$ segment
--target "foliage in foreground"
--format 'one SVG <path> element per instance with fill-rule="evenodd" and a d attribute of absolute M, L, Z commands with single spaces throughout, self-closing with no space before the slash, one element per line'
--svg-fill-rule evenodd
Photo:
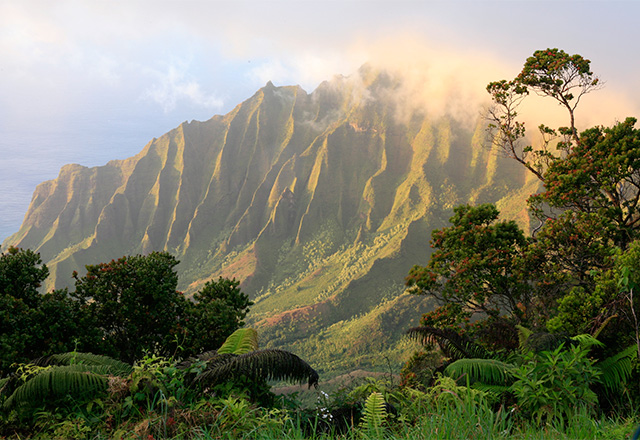
<path fill-rule="evenodd" d="M 316 406 L 302 407 L 294 396 L 281 397 L 270 407 L 259 407 L 240 390 L 219 388 L 212 392 L 198 395 L 192 394 L 175 364 L 160 358 L 148 358 L 135 367 L 129 378 L 112 382 L 107 391 L 85 401 L 60 400 L 57 405 L 42 406 L 33 410 L 31 418 L 20 423 L 15 414 L 2 416 L 2 435 L 7 438 L 122 439 L 281 439 L 442 439 L 463 438 L 486 439 L 569 439 L 592 438 L 613 439 L 628 438 L 633 431 L 635 420 L 619 420 L 595 418 L 579 406 L 568 423 L 558 421 L 541 426 L 530 423 L 511 409 L 502 406 L 494 407 L 484 392 L 456 384 L 452 378 L 440 376 L 428 391 L 396 387 L 385 381 L 368 380 L 362 384 L 327 395 L 318 390 Z"/>
<path fill-rule="evenodd" d="M 23 432 L 30 436 L 42 430 L 44 437 L 62 435 L 57 431 L 68 428 L 76 422 L 83 426 L 77 433 L 98 432 L 112 438 L 122 437 L 130 425 L 135 423 L 134 432 L 151 430 L 149 435 L 176 436 L 180 430 L 175 418 L 186 417 L 184 410 L 192 417 L 194 429 L 210 419 L 225 426 L 224 419 L 231 417 L 234 421 L 250 408 L 249 398 L 254 408 L 257 402 L 264 401 L 264 396 L 271 394 L 266 381 L 273 378 L 317 385 L 319 374 L 305 362 L 291 353 L 280 350 L 258 350 L 256 332 L 252 329 L 239 329 L 230 336 L 220 349 L 182 363 L 156 356 L 147 356 L 133 366 L 105 356 L 74 352 L 50 356 L 22 366 L 17 373 L 3 380 L 0 389 L 0 435 Z M 154 419 L 162 419 L 163 433 L 151 429 Z M 221 414 L 220 405 L 225 405 L 227 413 Z"/>

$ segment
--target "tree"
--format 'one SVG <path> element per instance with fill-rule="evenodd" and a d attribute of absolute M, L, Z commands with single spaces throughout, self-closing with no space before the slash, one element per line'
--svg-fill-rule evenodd
<path fill-rule="evenodd" d="M 7 374 L 13 364 L 27 362 L 35 358 L 76 349 L 107 355 L 131 363 L 141 358 L 145 351 L 153 351 L 158 354 L 190 356 L 220 345 L 232 332 L 241 327 L 252 302 L 239 288 L 239 281 L 221 278 L 206 283 L 203 289 L 194 295 L 194 301 L 188 301 L 177 289 L 178 276 L 174 269 L 179 262 L 168 253 L 155 252 L 145 256 L 126 256 L 112 262 L 86 266 L 88 272 L 82 278 L 74 271 L 76 290 L 71 294 L 65 289 L 42 294 L 37 290 L 49 271 L 34 251 L 12 248 L 0 257 L 0 371 Z"/>
<path fill-rule="evenodd" d="M 578 54 L 569 55 L 563 51 L 555 49 L 538 50 L 526 60 L 523 69 L 515 81 L 538 94 L 553 98 L 568 111 L 570 118 L 569 134 L 574 142 L 578 142 L 575 124 L 575 110 L 582 96 L 600 87 L 601 83 L 598 77 L 596 77 L 590 69 L 590 61 Z"/>
<path fill-rule="evenodd" d="M 548 323 L 558 312 L 559 303 L 564 297 L 582 292 L 594 292 L 601 274 L 611 269 L 615 262 L 616 250 L 607 232 L 609 224 L 603 217 L 593 214 L 571 211 L 566 211 L 555 219 L 551 218 L 546 221 L 544 226 L 530 242 L 524 258 L 526 271 L 535 289 L 533 303 L 536 311 L 534 324 L 544 328 Z M 590 319 L 581 323 L 578 328 L 571 328 L 575 332 L 595 331 L 607 317 L 606 313 L 597 319 Z"/>
<path fill-rule="evenodd" d="M 629 118 L 610 127 L 595 126 L 578 134 L 575 112 L 583 95 L 600 88 L 602 83 L 590 68 L 590 61 L 579 55 L 570 55 L 559 49 L 537 50 L 526 62 L 520 74 L 510 81 L 504 80 L 490 83 L 487 88 L 495 103 L 489 112 L 489 131 L 492 141 L 506 155 L 521 163 L 542 181 L 544 189 L 528 199 L 531 214 L 540 220 L 540 226 L 534 231 L 535 237 L 528 251 L 529 270 L 534 276 L 536 287 L 536 306 L 546 320 L 550 319 L 549 328 L 594 331 L 611 316 L 622 314 L 619 296 L 605 275 L 615 269 L 617 252 L 624 252 L 633 241 L 639 238 L 640 224 L 640 130 L 635 128 L 636 118 Z M 569 125 L 556 130 L 543 125 L 539 127 L 545 140 L 538 149 L 527 144 L 524 122 L 518 120 L 518 107 L 531 92 L 553 99 L 567 110 Z M 559 136 L 558 143 L 551 144 Z"/>
<path fill-rule="evenodd" d="M 487 87 L 495 105 L 488 112 L 489 124 L 488 128 L 492 141 L 507 156 L 521 163 L 544 183 L 545 191 L 530 198 L 529 202 L 533 214 L 544 220 L 549 217 L 548 208 L 564 211 L 568 210 L 604 216 L 609 222 L 609 232 L 616 245 L 623 248 L 635 238 L 640 220 L 637 209 L 640 198 L 640 131 L 634 128 L 637 119 L 631 117 L 611 127 L 594 127 L 577 134 L 575 111 L 582 96 L 601 87 L 601 82 L 590 69 L 590 61 L 579 55 L 570 55 L 559 49 L 537 50 L 526 62 L 520 74 L 512 81 L 504 80 L 490 83 Z M 526 135 L 524 122 L 517 121 L 517 109 L 527 95 L 532 91 L 539 95 L 551 97 L 568 111 L 570 125 L 556 130 L 542 125 L 538 127 L 546 140 L 539 149 L 525 143 Z M 553 149 L 550 141 L 557 136 L 562 136 Z"/>
<path fill-rule="evenodd" d="M 640 227 L 640 214 L 638 210 L 640 199 L 640 130 L 634 128 L 636 118 L 628 118 L 623 122 L 618 123 L 611 127 L 593 127 L 581 133 L 574 147 L 565 157 L 552 160 L 544 174 L 544 190 L 530 198 L 529 203 L 534 214 L 541 218 L 549 217 L 548 209 L 577 212 L 601 217 L 605 222 L 603 231 L 617 247 L 626 248 L 630 242 L 637 238 Z"/>
<path fill-rule="evenodd" d="M 9 295 L 17 300 L 21 300 L 27 307 L 32 307 L 38 303 L 40 295 L 38 289 L 49 274 L 49 270 L 42 262 L 40 255 L 28 249 L 26 250 L 10 247 L 7 252 L 0 255 L 0 293 L 4 296 Z"/>
<path fill-rule="evenodd" d="M 181 344 L 183 349 L 180 353 L 184 356 L 192 356 L 222 344 L 229 335 L 244 325 L 243 320 L 253 304 L 245 294 L 239 288 L 239 281 L 219 277 L 218 281 L 208 281 L 201 290 L 195 293 L 193 297 L 194 302 L 189 302 L 183 323 L 186 333 L 185 339 Z"/>
<path fill-rule="evenodd" d="M 74 338 L 77 334 L 78 310 L 64 290 L 41 295 L 38 290 L 50 272 L 42 262 L 39 254 L 32 251 L 10 247 L 7 252 L 0 255 L 0 372 L 6 373 L 12 369 L 12 365 L 27 362 L 32 359 L 59 351 L 73 350 Z"/>
<path fill-rule="evenodd" d="M 83 278 L 74 273 L 76 279 L 74 297 L 78 299 L 87 312 L 90 320 L 100 333 L 100 340 L 87 341 L 86 350 L 101 354 L 105 354 L 130 363 L 141 358 L 145 350 L 155 350 L 160 354 L 169 355 L 176 347 L 176 339 L 180 330 L 179 325 L 187 307 L 187 300 L 176 290 L 178 278 L 174 267 L 179 263 L 173 256 L 165 252 L 154 252 L 148 255 L 126 256 L 110 262 L 86 266 L 87 272 Z"/>
<path fill-rule="evenodd" d="M 414 293 L 429 294 L 445 304 L 455 303 L 462 307 L 455 310 L 467 309 L 473 312 L 480 312 L 496 318 L 505 313 L 515 319 L 517 323 L 526 319 L 526 311 L 531 300 L 531 288 L 520 272 L 518 259 L 528 243 L 523 232 L 514 221 L 497 221 L 499 212 L 492 204 L 486 204 L 476 207 L 465 205 L 456 207 L 450 220 L 452 226 L 432 232 L 432 246 L 436 249 L 426 266 L 414 266 L 406 279 L 407 285 L 413 287 Z"/>
<path fill-rule="evenodd" d="M 570 55 L 559 49 L 538 50 L 527 59 L 520 74 L 510 81 L 504 80 L 490 83 L 487 88 L 495 104 L 488 112 L 490 138 L 503 154 L 522 164 L 542 182 L 543 189 L 528 199 L 530 213 L 541 221 L 528 239 L 504 234 L 508 229 L 494 230 L 490 223 L 472 222 L 466 227 L 461 214 L 473 208 L 461 207 L 451 219 L 453 226 L 434 233 L 433 245 L 436 249 L 426 267 L 412 269 L 407 280 L 416 290 L 435 296 L 446 306 L 423 317 L 423 325 L 468 331 L 473 328 L 464 322 L 461 312 L 482 311 L 495 321 L 501 311 L 513 317 L 512 323 L 526 322 L 533 327 L 572 333 L 599 332 L 605 327 L 606 337 L 617 343 L 613 350 L 629 343 L 629 336 L 613 330 L 634 328 L 632 303 L 616 287 L 621 261 L 618 257 L 640 236 L 640 130 L 635 129 L 636 119 L 631 117 L 611 127 L 594 127 L 577 133 L 576 110 L 582 97 L 602 85 L 590 68 L 590 61 L 579 55 Z M 540 125 L 543 142 L 537 148 L 527 143 L 525 124 L 519 120 L 518 108 L 531 93 L 553 99 L 568 112 L 568 126 L 555 129 Z M 498 218 L 487 215 L 486 219 L 494 223 Z M 617 326 L 605 326 L 612 320 L 617 320 Z M 493 323 L 487 327 L 499 328 Z"/>
<path fill-rule="evenodd" d="M 494 105 L 488 112 L 489 125 L 488 130 L 493 143 L 501 150 L 504 155 L 518 161 L 543 182 L 545 181 L 544 173 L 550 162 L 572 152 L 573 147 L 579 143 L 575 121 L 575 110 L 582 96 L 601 87 L 600 79 L 590 70 L 590 61 L 579 55 L 570 55 L 559 49 L 536 50 L 533 55 L 527 59 L 520 74 L 511 81 L 504 80 L 492 82 L 487 86 L 487 90 L 492 97 Z M 552 98 L 567 110 L 569 117 L 569 126 L 556 130 L 540 124 L 539 129 L 545 140 L 541 149 L 535 149 L 526 142 L 526 134 L 525 123 L 518 120 L 518 109 L 523 100 L 531 92 Z M 563 136 L 563 140 L 557 145 L 558 154 L 549 149 L 550 138 L 559 135 Z"/>

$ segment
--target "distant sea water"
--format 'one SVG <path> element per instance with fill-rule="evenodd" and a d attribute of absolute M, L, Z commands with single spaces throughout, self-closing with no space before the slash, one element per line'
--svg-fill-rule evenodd
<path fill-rule="evenodd" d="M 109 122 L 85 120 L 87 121 L 76 121 L 73 128 L 60 127 L 52 128 L 38 127 L 32 130 L 2 128 L 0 135 L 0 242 L 4 242 L 6 238 L 19 230 L 30 203 L 34 190 L 39 183 L 56 178 L 61 167 L 66 164 L 75 163 L 90 167 L 103 165 L 114 159 L 125 159 L 138 153 L 154 137 L 158 137 L 178 125 L 167 127 L 157 123 L 139 124 L 121 120 Z"/>

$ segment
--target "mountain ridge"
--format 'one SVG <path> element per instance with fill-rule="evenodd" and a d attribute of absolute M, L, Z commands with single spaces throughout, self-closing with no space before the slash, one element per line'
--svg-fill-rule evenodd
<path fill-rule="evenodd" d="M 445 226 L 454 206 L 463 203 L 497 202 L 507 217 L 517 219 L 528 229 L 526 212 L 509 210 L 535 189 L 535 184 L 521 169 L 483 146 L 484 130 L 481 120 L 471 127 L 451 116 L 434 118 L 421 111 L 406 112 L 393 97 L 402 84 L 402 78 L 364 66 L 354 75 L 323 82 L 310 95 L 298 86 L 277 87 L 270 82 L 230 112 L 202 122 L 187 122 L 148 143 L 136 156 L 97 167 L 63 166 L 58 178 L 38 185 L 21 229 L 2 243 L 37 250 L 52 271 L 46 289 L 71 285 L 71 271 L 122 256 L 159 250 L 172 252 L 179 260 L 180 288 L 191 293 L 216 276 L 236 277 L 255 302 L 248 321 L 259 328 L 267 346 L 295 348 L 308 358 L 336 371 L 363 362 L 372 362 L 363 347 L 384 342 L 391 351 L 402 345 L 400 334 L 433 305 L 428 299 L 403 295 L 403 278 L 413 264 L 423 264 L 428 260 L 430 230 Z M 338 342 L 349 328 L 360 335 L 361 347 L 350 347 L 358 356 L 344 360 Z M 334 350 L 326 353 L 317 348 L 322 334 L 334 342 Z M 367 332 L 357 326 L 367 321 L 383 333 Z"/>

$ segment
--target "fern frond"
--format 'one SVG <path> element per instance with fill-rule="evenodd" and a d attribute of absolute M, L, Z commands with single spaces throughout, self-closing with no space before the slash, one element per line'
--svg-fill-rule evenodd
<path fill-rule="evenodd" d="M 510 385 L 505 385 L 487 384 L 478 382 L 471 387 L 483 392 L 488 393 L 499 396 L 508 392 L 512 389 Z"/>
<path fill-rule="evenodd" d="M 214 350 L 212 351 L 208 351 L 199 355 L 196 357 L 192 357 L 183 361 L 179 365 L 178 363 L 178 368 L 184 370 L 188 369 L 195 363 L 199 361 L 203 361 L 207 363 L 207 368 L 211 369 L 217 366 L 231 361 L 237 357 L 238 355 L 230 353 L 219 354 Z"/>
<path fill-rule="evenodd" d="M 477 358 L 488 359 L 493 358 L 492 354 L 481 346 L 452 330 L 434 328 L 436 327 L 423 326 L 411 328 L 406 332 L 409 337 L 422 343 L 437 343 L 445 355 L 453 360 L 468 358 Z"/>
<path fill-rule="evenodd" d="M 92 396 L 97 392 L 105 391 L 108 386 L 109 366 L 73 365 L 57 366 L 42 371 L 17 388 L 5 402 L 3 407 L 8 408 L 31 404 L 36 404 L 45 400 L 61 398 L 70 395 L 79 398 L 83 396 Z"/>
<path fill-rule="evenodd" d="M 211 360 L 218 356 L 219 354 L 217 350 L 212 350 L 200 354 L 196 356 L 196 359 L 200 360 L 207 361 Z"/>
<path fill-rule="evenodd" d="M 366 400 L 363 409 L 363 416 L 360 425 L 368 430 L 372 430 L 376 433 L 379 433 L 380 426 L 382 426 L 388 415 L 386 408 L 386 403 L 383 396 L 380 392 L 372 392 Z"/>
<path fill-rule="evenodd" d="M 252 328 L 242 328 L 237 330 L 228 337 L 223 344 L 217 351 L 219 354 L 230 353 L 240 355 L 245 354 L 258 349 L 258 338 L 257 331 Z"/>
<path fill-rule="evenodd" d="M 572 337 L 571 336 L 571 340 L 575 341 L 579 344 L 581 348 L 588 349 L 594 346 L 600 347 L 604 347 L 605 344 L 598 340 L 593 336 L 589 334 L 580 334 Z"/>
<path fill-rule="evenodd" d="M 514 379 L 512 373 L 514 366 L 504 362 L 492 359 L 460 359 L 448 365 L 444 371 L 446 375 L 457 380 L 464 376 L 468 376 L 470 383 L 480 382 L 484 384 L 497 385 L 507 385 L 512 383 Z"/>
<path fill-rule="evenodd" d="M 242 355 L 222 354 L 210 360 L 206 370 L 196 377 L 196 381 L 212 384 L 220 383 L 239 376 L 245 376 L 251 378 L 259 378 L 267 380 L 285 380 L 295 382 L 308 382 L 309 386 L 317 386 L 319 376 L 317 372 L 299 357 L 287 351 L 274 349 L 267 349 L 250 352 Z"/>
<path fill-rule="evenodd" d="M 615 392 L 621 389 L 623 384 L 628 380 L 632 372 L 632 362 L 638 355 L 636 345 L 631 345 L 619 353 L 601 361 L 595 364 L 595 367 L 599 369 L 602 373 L 600 380 L 604 387 L 610 392 Z"/>
<path fill-rule="evenodd" d="M 42 366 L 53 365 L 72 365 L 77 364 L 81 365 L 104 366 L 109 368 L 109 374 L 116 376 L 127 376 L 133 371 L 133 367 L 128 364 L 110 357 L 101 355 L 97 355 L 90 353 L 67 352 L 67 353 L 55 354 L 42 359 L 38 364 Z"/>
<path fill-rule="evenodd" d="M 531 335 L 533 332 L 525 327 L 520 325 L 516 325 L 516 327 L 518 331 L 519 347 L 521 351 L 526 351 L 527 343 L 528 339 Z"/>
<path fill-rule="evenodd" d="M 217 350 L 212 350 L 200 354 L 195 357 L 190 357 L 184 360 L 176 366 L 180 369 L 187 369 L 191 367 L 195 363 L 199 361 L 203 361 L 207 362 L 219 356 Z"/>

